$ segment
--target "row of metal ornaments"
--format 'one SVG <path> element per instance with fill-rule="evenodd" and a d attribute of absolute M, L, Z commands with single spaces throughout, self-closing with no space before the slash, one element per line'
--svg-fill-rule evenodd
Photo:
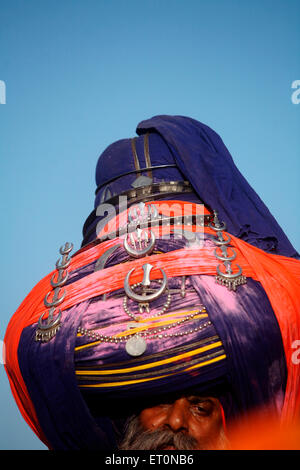
<path fill-rule="evenodd" d="M 61 318 L 62 314 L 60 309 L 56 312 L 57 308 L 64 300 L 66 292 L 61 290 L 68 280 L 68 273 L 67 269 L 70 263 L 70 254 L 73 248 L 73 244 L 68 242 L 58 250 L 63 258 L 56 262 L 57 277 L 55 280 L 55 272 L 50 281 L 53 289 L 44 297 L 44 304 L 47 309 L 39 318 L 35 337 L 35 341 L 48 342 L 53 338 L 61 326 Z M 139 258 L 151 255 L 155 245 L 155 236 L 151 230 L 144 230 L 140 227 L 145 227 L 145 222 L 149 223 L 159 219 L 157 208 L 153 204 L 147 205 L 142 202 L 130 208 L 128 216 L 127 234 L 122 245 L 131 258 Z M 226 226 L 224 222 L 220 223 L 218 219 L 218 215 L 215 210 L 213 221 L 207 225 L 217 233 L 212 239 L 216 246 L 214 254 L 218 260 L 222 261 L 225 272 L 221 268 L 221 263 L 217 267 L 217 274 L 215 278 L 217 283 L 225 286 L 230 290 L 236 290 L 238 286 L 246 283 L 247 279 L 242 273 L 242 268 L 236 264 L 238 271 L 233 271 L 232 262 L 236 257 L 236 251 L 230 246 L 231 238 L 229 234 L 224 237 Z M 143 313 L 144 309 L 149 314 L 149 303 L 159 298 L 168 288 L 168 280 L 165 272 L 161 267 L 162 280 L 160 280 L 158 289 L 154 290 L 151 286 L 150 274 L 153 267 L 150 263 L 145 263 L 142 267 L 144 273 L 143 280 L 139 283 L 130 286 L 130 277 L 135 268 L 131 269 L 127 274 L 124 281 L 124 289 L 126 296 L 124 300 L 124 308 L 126 312 L 133 320 L 137 321 L 136 317 L 130 312 L 127 306 L 127 298 L 139 303 L 139 312 Z M 138 335 L 134 335 L 126 344 L 126 349 L 129 355 L 140 355 L 145 343 Z M 103 269 L 108 256 L 111 252 L 110 248 L 96 263 L 95 270 Z M 168 300 L 164 305 L 164 310 L 168 309 L 170 296 L 168 296 Z M 142 293 L 136 291 L 136 288 L 142 289 Z M 52 301 L 48 300 L 53 292 Z M 220 249 L 221 255 L 216 251 Z M 231 254 L 227 251 L 231 249 Z"/>
<path fill-rule="evenodd" d="M 53 338 L 61 326 L 61 319 L 62 313 L 60 309 L 58 311 L 55 315 L 58 306 L 64 301 L 66 293 L 64 288 L 62 293 L 62 287 L 66 284 L 68 277 L 68 273 L 67 269 L 70 263 L 70 258 L 69 256 L 73 248 L 73 244 L 67 242 L 65 245 L 61 247 L 59 251 L 62 256 L 63 257 L 56 262 L 56 269 L 58 273 L 54 273 L 50 281 L 52 288 L 52 290 L 48 292 L 44 299 L 44 306 L 49 309 L 41 315 L 38 321 L 38 325 L 35 336 L 35 341 L 48 342 Z M 50 302 L 50 296 L 53 291 L 52 299 Z M 57 274 L 57 278 L 55 279 L 56 274 Z M 46 318 L 44 317 L 48 314 Z"/>
<path fill-rule="evenodd" d="M 130 208 L 128 215 L 128 225 L 129 237 L 127 234 L 124 239 L 124 248 L 131 258 L 140 258 L 148 256 L 153 252 L 156 240 L 153 231 L 144 230 L 139 227 L 146 222 L 150 222 L 158 219 L 158 212 L 156 207 L 151 204 L 147 206 L 142 202 L 137 205 Z M 149 263 L 145 263 L 142 267 L 143 271 L 143 277 L 142 281 L 130 286 L 130 277 L 135 268 L 131 269 L 127 274 L 124 281 L 124 289 L 126 296 L 123 303 L 124 309 L 128 316 L 136 322 L 138 322 L 138 318 L 128 309 L 127 302 L 128 298 L 138 303 L 139 313 L 141 314 L 145 311 L 149 314 L 149 303 L 159 298 L 168 288 L 168 280 L 165 271 L 161 268 L 162 279 L 159 283 L 159 287 L 156 289 L 151 288 L 151 282 L 150 277 L 153 266 Z M 143 354 L 147 347 L 146 341 L 137 333 L 126 341 L 125 348 L 127 353 L 131 356 L 139 356 Z M 169 307 L 170 301 L 170 295 L 168 295 L 167 300 L 163 308 L 162 313 Z M 133 323 L 129 328 L 136 325 Z"/>
<path fill-rule="evenodd" d="M 220 223 L 218 219 L 218 213 L 214 210 L 214 219 L 213 224 L 209 224 L 210 228 L 217 232 L 217 236 L 212 238 L 217 248 L 213 251 L 216 258 L 222 261 L 225 268 L 226 272 L 221 271 L 220 266 L 220 263 L 217 267 L 217 274 L 215 277 L 217 283 L 226 286 L 230 290 L 236 291 L 237 287 L 240 285 L 246 284 L 247 279 L 242 273 L 242 268 L 237 264 L 238 271 L 234 273 L 233 271 L 231 262 L 237 257 L 236 252 L 233 248 L 228 246 L 231 242 L 231 238 L 229 234 L 227 234 L 227 238 L 225 238 L 223 233 L 226 229 L 226 225 L 224 222 Z M 221 250 L 222 254 L 218 255 L 217 251 L 218 247 Z M 229 247 L 231 251 L 231 256 L 228 252 Z"/>
<path fill-rule="evenodd" d="M 208 226 L 216 232 L 216 237 L 213 237 L 213 241 L 216 246 L 214 254 L 218 260 L 222 261 L 225 271 L 221 270 L 221 264 L 217 266 L 216 282 L 227 287 L 230 290 L 236 290 L 238 286 L 247 283 L 247 278 L 243 276 L 241 267 L 236 264 L 237 272 L 233 271 L 232 262 L 237 256 L 235 250 L 229 246 L 231 239 L 229 235 L 225 239 L 223 231 L 227 229 L 225 223 L 220 223 L 218 219 L 218 215 L 215 210 L 213 220 Z M 124 248 L 131 257 L 138 258 L 146 256 L 151 254 L 154 248 L 155 242 L 155 237 L 152 231 L 142 230 L 138 226 L 144 223 L 145 219 L 149 222 L 154 221 L 159 218 L 158 211 L 154 205 L 146 206 L 143 202 L 129 210 L 128 228 L 133 225 L 135 229 L 135 237 L 131 229 L 129 234 L 130 242 L 128 244 L 128 236 L 125 236 L 124 243 Z M 151 270 L 153 266 L 146 262 L 142 267 L 144 274 L 142 282 L 130 286 L 130 277 L 134 268 L 127 273 L 124 283 L 124 290 L 127 297 L 139 303 L 139 312 L 142 313 L 144 308 L 149 314 L 149 302 L 159 298 L 168 288 L 168 282 L 166 272 L 161 268 L 162 278 L 160 285 L 156 290 L 149 289 L 151 293 L 147 296 L 146 293 L 151 284 L 150 277 Z M 142 355 L 146 348 L 146 342 L 137 334 L 128 340 L 125 347 L 128 354 L 134 356 Z M 127 306 L 127 301 L 125 297 L 124 302 L 124 308 L 127 314 L 136 321 L 138 320 L 129 310 Z M 170 295 L 168 295 L 168 300 L 163 310 L 164 311 L 170 306 Z M 135 292 L 136 287 L 143 288 L 142 294 Z M 218 255 L 218 249 L 222 251 Z"/>
<path fill-rule="evenodd" d="M 225 269 L 221 269 L 221 263 L 217 267 L 217 274 L 215 277 L 217 283 L 225 286 L 230 290 L 236 291 L 237 287 L 246 283 L 247 279 L 242 273 L 242 268 L 236 263 L 237 271 L 233 269 L 232 263 L 235 259 L 237 255 L 233 247 L 229 246 L 231 239 L 230 234 L 226 234 L 226 239 L 223 232 L 226 230 L 226 225 L 224 222 L 220 223 L 218 217 L 217 211 L 214 211 L 213 223 L 209 223 L 208 226 L 216 232 L 216 237 L 213 237 L 212 240 L 216 246 L 214 253 L 215 257 L 222 262 Z M 151 254 L 153 250 L 155 242 L 155 237 L 152 231 L 148 232 L 144 231 L 137 227 L 135 232 L 136 237 L 130 232 L 131 246 L 128 241 L 126 236 L 124 240 L 124 247 L 130 256 L 137 258 Z M 146 217 L 149 221 L 157 219 L 158 215 L 156 207 L 152 205 L 147 206 L 143 203 L 139 203 L 139 215 L 136 207 L 134 207 L 132 212 L 129 212 L 129 223 L 128 227 L 133 224 L 141 224 Z M 147 302 L 146 298 L 142 299 L 137 296 L 132 297 L 129 291 L 129 277 L 133 270 L 126 275 L 124 288 L 127 295 L 136 300 L 142 302 Z M 149 266 L 153 266 L 147 264 L 143 266 L 144 272 L 149 271 Z M 149 279 L 147 279 L 148 284 L 142 283 L 144 286 L 149 285 Z M 163 275 L 164 282 L 166 277 L 162 269 Z M 145 247 L 141 248 L 144 240 Z M 145 213 L 146 207 L 148 207 L 148 212 Z M 218 248 L 222 254 L 217 253 Z M 228 252 L 230 248 L 231 253 Z"/>
<path fill-rule="evenodd" d="M 146 221 L 150 222 L 158 218 L 158 211 L 154 205 L 150 205 L 146 206 L 144 203 L 140 203 L 129 210 L 128 220 L 129 236 L 130 241 L 128 243 L 128 236 L 125 236 L 124 241 L 124 248 L 129 255 L 134 258 L 141 258 L 150 255 L 154 248 L 156 239 L 154 233 L 150 230 L 144 230 L 139 227 L 139 225 Z M 163 278 L 162 284 L 158 290 L 148 295 L 146 294 L 150 285 L 150 274 L 153 267 L 150 263 L 145 263 L 142 267 L 144 274 L 142 282 L 135 285 L 134 287 L 142 287 L 143 293 L 141 294 L 134 291 L 129 282 L 130 281 L 130 277 L 135 268 L 131 269 L 127 274 L 124 281 L 124 290 L 126 295 L 131 299 L 139 303 L 139 310 L 141 314 L 145 308 L 148 312 L 149 308 L 149 302 L 157 299 L 163 294 L 167 287 L 167 277 L 164 270 L 160 268 Z M 135 232 L 131 231 L 134 226 Z"/>

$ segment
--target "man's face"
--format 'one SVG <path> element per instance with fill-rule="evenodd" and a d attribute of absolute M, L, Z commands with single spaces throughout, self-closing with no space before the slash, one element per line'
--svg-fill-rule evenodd
<path fill-rule="evenodd" d="M 224 449 L 226 446 L 226 440 L 224 432 L 221 407 L 219 400 L 212 397 L 202 397 L 190 395 L 192 396 L 185 396 L 151 407 L 143 409 L 138 416 L 133 419 L 129 425 L 121 448 L 129 450 L 133 449 L 138 450 L 195 450 Z"/>

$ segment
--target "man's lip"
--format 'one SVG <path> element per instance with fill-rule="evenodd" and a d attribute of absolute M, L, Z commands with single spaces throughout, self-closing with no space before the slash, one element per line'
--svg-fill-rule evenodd
<path fill-rule="evenodd" d="M 166 445 L 168 446 L 165 446 L 161 449 L 164 450 L 176 450 L 176 448 L 175 447 L 171 445 Z"/>

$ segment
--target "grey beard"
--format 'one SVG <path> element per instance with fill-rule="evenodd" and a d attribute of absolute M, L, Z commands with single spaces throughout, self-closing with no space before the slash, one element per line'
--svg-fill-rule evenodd
<path fill-rule="evenodd" d="M 227 443 L 224 432 L 221 432 L 218 442 L 213 445 L 206 442 L 200 449 L 197 440 L 185 433 L 179 432 L 174 432 L 168 429 L 146 430 L 142 427 L 138 416 L 132 416 L 128 422 L 127 425 L 124 438 L 119 447 L 120 450 L 160 450 L 168 446 L 173 446 L 177 450 L 196 450 L 221 449 L 225 449 Z"/>

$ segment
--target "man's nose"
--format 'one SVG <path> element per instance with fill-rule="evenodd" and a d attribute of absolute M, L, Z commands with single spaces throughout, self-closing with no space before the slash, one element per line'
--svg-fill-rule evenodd
<path fill-rule="evenodd" d="M 182 398 L 175 401 L 170 407 L 167 414 L 165 423 L 169 428 L 175 432 L 182 430 L 188 430 L 188 417 L 187 415 L 188 411 L 187 406 L 187 402 L 185 398 Z"/>

